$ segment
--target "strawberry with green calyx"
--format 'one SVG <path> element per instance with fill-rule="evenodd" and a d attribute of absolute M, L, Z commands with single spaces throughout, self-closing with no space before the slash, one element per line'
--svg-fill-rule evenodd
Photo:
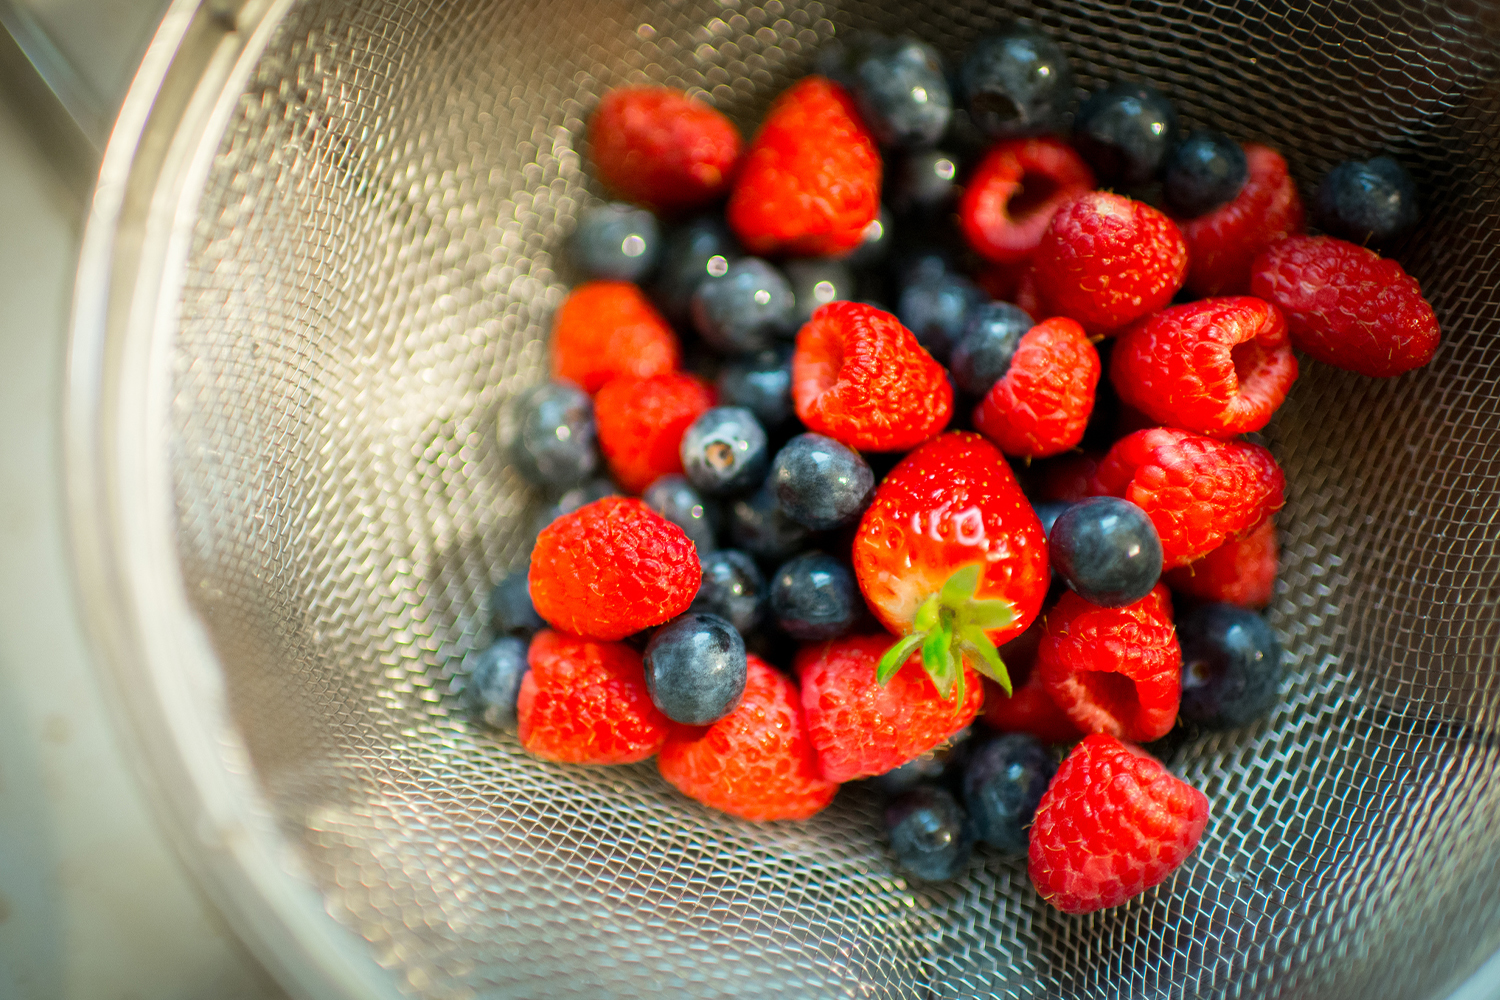
<path fill-rule="evenodd" d="M 919 646 L 923 666 L 944 698 L 962 697 L 963 674 L 962 665 L 965 660 L 978 672 L 996 681 L 1010 695 L 1011 685 L 1006 668 L 987 630 L 1007 628 L 1015 618 L 1015 609 L 1008 600 L 975 600 L 983 568 L 981 564 L 973 563 L 958 570 L 945 582 L 941 590 L 927 599 L 919 608 L 913 620 L 913 631 L 898 641 L 882 656 L 877 668 L 877 680 L 885 685 Z"/>

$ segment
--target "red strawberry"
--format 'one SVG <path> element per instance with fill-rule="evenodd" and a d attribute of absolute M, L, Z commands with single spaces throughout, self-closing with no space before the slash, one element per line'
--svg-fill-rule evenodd
<path fill-rule="evenodd" d="M 742 700 L 734 711 L 707 727 L 676 726 L 658 755 L 658 768 L 665 779 L 693 800 L 735 816 L 754 821 L 808 818 L 830 804 L 839 785 L 822 777 L 815 752 L 809 739 L 800 694 L 794 682 L 751 653 L 747 657 L 748 675 Z"/>
<path fill-rule="evenodd" d="M 1035 251 L 1053 215 L 1069 201 L 1094 189 L 1094 176 L 1082 158 L 1067 144 L 1054 138 L 1022 138 L 1000 142 L 987 153 L 964 190 L 959 206 L 959 224 L 971 248 L 988 260 L 1003 264 L 1022 261 Z"/>
<path fill-rule="evenodd" d="M 840 301 L 821 306 L 798 334 L 792 362 L 792 391 L 797 416 L 811 429 L 857 450 L 898 451 L 910 449 L 940 432 L 951 417 L 953 392 L 945 371 L 893 315 L 865 304 Z"/>
<path fill-rule="evenodd" d="M 1273 246 L 1255 260 L 1252 290 L 1284 311 L 1293 345 L 1319 361 L 1372 377 L 1392 377 L 1428 364 L 1436 351 L 1441 332 L 1433 309 L 1421 294 L 1420 285 L 1396 263 L 1367 249 L 1330 237 L 1291 237 Z"/>
<path fill-rule="evenodd" d="M 1163 737 L 1175 723 L 1181 695 L 1181 652 L 1178 646 L 1167 588 L 1159 584 L 1143 600 L 1122 608 L 1101 608 L 1068 591 L 1045 617 L 1045 633 L 1037 654 L 1036 670 L 1046 691 L 1077 727 L 1086 732 L 1102 732 L 1143 743 Z"/>
<path fill-rule="evenodd" d="M 905 662 L 884 684 L 877 680 L 877 665 L 892 646 L 889 635 L 849 637 L 800 649 L 795 660 L 809 737 L 818 755 L 822 776 L 838 783 L 889 772 L 943 742 L 970 723 L 981 707 L 983 695 L 978 676 L 970 673 L 958 700 L 941 695 L 916 656 Z"/>
<path fill-rule="evenodd" d="M 627 199 L 660 211 L 688 209 L 712 202 L 729 188 L 743 143 L 737 128 L 718 111 L 678 90 L 661 86 L 616 89 L 604 95 L 588 127 L 593 162 L 604 185 Z"/>
<path fill-rule="evenodd" d="M 773 102 L 762 127 L 748 151 L 727 207 L 728 222 L 742 244 L 754 254 L 835 255 L 858 246 L 878 214 L 882 164 L 873 139 L 859 118 L 846 91 L 823 77 L 809 77 L 792 86 Z"/>
<path fill-rule="evenodd" d="M 594 281 L 575 287 L 556 315 L 551 345 L 552 371 L 555 377 L 571 381 L 592 394 L 615 377 L 645 378 L 674 371 L 680 363 L 679 343 L 669 324 L 633 283 L 614 281 Z"/>
<path fill-rule="evenodd" d="M 1163 882 L 1197 847 L 1208 820 L 1208 801 L 1203 794 L 1166 771 L 1157 760 L 1111 736 L 1095 734 L 1083 739 L 1063 762 L 1037 807 L 1030 834 L 1028 872 L 1039 895 L 1064 913 L 1081 914 L 1115 906 Z"/>
<path fill-rule="evenodd" d="M 1222 441 L 1182 430 L 1157 428 L 1139 431 L 1117 441 L 1098 468 L 1091 493 L 1121 497 L 1141 507 L 1152 519 L 1162 542 L 1165 569 L 1182 566 L 1207 554 L 1228 540 L 1243 536 L 1284 505 L 1285 476 L 1267 449 L 1244 441 Z"/>
<path fill-rule="evenodd" d="M 959 679 L 961 660 L 1008 688 L 1009 682 L 994 646 L 1022 633 L 1038 614 L 1051 578 L 1046 542 L 1039 520 L 1000 452 L 976 434 L 952 431 L 910 453 L 884 478 L 861 521 L 851 551 L 856 576 L 867 602 L 884 625 L 902 638 L 881 662 L 881 679 L 893 674 L 920 645 L 923 664 L 944 696 Z"/>
<path fill-rule="evenodd" d="M 1234 200 L 1202 216 L 1177 221 L 1188 249 L 1189 267 L 1185 287 L 1196 296 L 1236 295 L 1250 293 L 1251 266 L 1257 255 L 1280 238 L 1303 231 L 1305 210 L 1285 160 L 1275 151 L 1253 143 L 1244 146 L 1248 168 L 1248 180 Z"/>
<path fill-rule="evenodd" d="M 532 553 L 528 577 L 529 591 L 537 613 L 550 624 L 565 631 L 604 640 L 617 640 L 667 621 L 686 610 L 696 595 L 702 578 L 695 546 L 681 529 L 635 499 L 608 496 L 557 518 L 540 533 Z"/>
<path fill-rule="evenodd" d="M 1250 297 L 1225 297 L 1171 307 L 1133 325 L 1120 336 L 1112 351 L 1110 377 L 1123 402 L 1147 414 L 1155 423 L 1220 437 L 1261 430 L 1280 406 L 1298 373 L 1283 315 L 1269 303 Z"/>
<path fill-rule="evenodd" d="M 1246 608 L 1257 609 L 1266 606 L 1272 599 L 1279 561 L 1279 546 L 1273 517 L 1267 518 L 1260 526 L 1243 537 L 1226 542 L 1196 561 L 1168 572 L 1163 578 L 1173 590 L 1203 601 L 1231 603 Z"/>
<path fill-rule="evenodd" d="M 666 740 L 671 723 L 656 708 L 648 692 L 640 654 L 623 643 L 599 641 L 544 629 L 533 638 L 528 650 L 528 671 L 522 681 L 517 705 L 519 736 L 524 749 L 537 757 L 562 763 L 587 764 L 622 764 L 642 761 L 655 754 Z"/>
<path fill-rule="evenodd" d="M 594 404 L 599 445 L 616 481 L 627 491 L 638 494 L 661 476 L 684 472 L 679 448 L 684 431 L 713 404 L 713 391 L 696 376 L 675 372 L 644 379 L 614 379 L 598 392 Z"/>
<path fill-rule="evenodd" d="M 993 386 L 973 412 L 974 428 L 997 445 L 1005 454 L 1025 458 L 1041 458 L 1070 450 L 1080 442 L 1094 405 L 1100 370 L 1099 356 L 1078 322 L 1059 316 L 1038 324 L 1021 337 L 1008 370 Z"/>

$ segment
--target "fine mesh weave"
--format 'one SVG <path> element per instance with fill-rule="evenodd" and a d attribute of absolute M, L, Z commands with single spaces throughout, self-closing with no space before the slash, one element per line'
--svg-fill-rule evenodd
<path fill-rule="evenodd" d="M 210 175 L 189 260 L 174 358 L 173 469 L 184 577 L 222 663 L 234 724 L 280 828 L 333 917 L 355 930 L 406 991 L 422 997 L 1227 997 L 1347 998 L 1440 996 L 1500 944 L 1500 786 L 1495 729 L 1500 702 L 1500 340 L 1497 11 L 1482 2 L 1023 2 L 858 0 L 306 0 L 287 15 L 240 99 Z M 1266 437 L 1289 474 L 1283 569 L 1269 617 L 1287 647 L 1288 679 L 1268 721 L 1182 747 L 1173 767 L 1210 797 L 1212 819 L 1200 850 L 1164 885 L 1116 910 L 1075 919 L 1051 911 L 1029 888 L 1022 864 L 978 852 L 964 878 L 938 888 L 911 883 L 894 868 L 879 837 L 879 799 L 855 786 L 808 824 L 748 825 L 698 807 L 670 790 L 649 765 L 604 770 L 541 764 L 469 722 L 452 691 L 456 664 L 487 639 L 487 586 L 524 554 L 535 498 L 504 463 L 491 430 L 508 395 L 543 378 L 549 318 L 567 289 L 557 252 L 578 211 L 601 194 L 584 164 L 582 127 L 600 92 L 619 84 L 667 83 L 704 95 L 746 128 L 838 31 L 913 31 L 952 56 L 1012 15 L 1049 29 L 1074 59 L 1081 94 L 1117 76 L 1157 82 L 1188 121 L 1286 149 L 1305 195 L 1333 162 L 1389 150 L 1410 168 L 1424 196 L 1423 224 L 1394 254 L 1422 281 L 1446 338 L 1430 368 L 1393 381 L 1369 380 L 1310 363 Z"/>

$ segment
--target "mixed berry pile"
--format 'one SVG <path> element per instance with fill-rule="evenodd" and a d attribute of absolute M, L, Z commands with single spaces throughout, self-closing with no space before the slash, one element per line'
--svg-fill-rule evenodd
<path fill-rule="evenodd" d="M 1259 609 L 1273 596 L 1285 478 L 1272 453 L 1254 439 L 1288 395 L 1302 356 L 1369 376 L 1392 377 L 1427 363 L 1438 345 L 1438 324 L 1416 281 L 1377 251 L 1416 223 L 1412 180 L 1389 157 L 1340 164 L 1325 177 L 1312 208 L 1323 235 L 1305 235 L 1305 208 L 1282 153 L 1209 130 L 1183 131 L 1171 102 L 1151 86 L 1120 82 L 1074 106 L 1072 69 L 1052 38 L 1020 25 L 978 41 L 951 76 L 931 47 L 908 38 L 861 37 L 823 52 L 813 75 L 780 94 L 748 147 L 733 124 L 703 102 L 667 88 L 616 89 L 599 102 L 587 136 L 597 178 L 622 200 L 583 213 L 568 254 L 583 280 L 557 312 L 550 347 L 552 380 L 513 399 L 502 439 L 515 472 L 549 496 L 527 564 L 499 581 L 490 600 L 498 641 L 471 662 L 465 692 L 480 718 L 544 760 L 589 766 L 654 760 L 666 781 L 702 804 L 751 821 L 804 819 L 829 805 L 841 783 L 870 778 L 891 797 L 885 818 L 895 859 L 916 878 L 945 880 L 963 871 L 975 842 L 1026 858 L 1038 893 L 1070 914 L 1116 905 L 1165 879 L 1195 848 L 1209 819 L 1207 798 L 1170 773 L 1150 751 L 1205 730 L 1241 728 L 1273 708 L 1282 654 Z"/>

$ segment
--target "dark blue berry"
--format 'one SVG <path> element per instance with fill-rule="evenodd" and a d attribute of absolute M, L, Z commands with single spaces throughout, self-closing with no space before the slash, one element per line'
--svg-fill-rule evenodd
<path fill-rule="evenodd" d="M 791 287 L 784 276 L 770 264 L 758 258 L 744 258 L 730 263 L 723 276 L 706 276 L 693 296 L 691 310 L 694 327 L 710 345 L 727 354 L 741 354 L 768 349 L 777 337 L 791 336 L 796 330 L 796 303 Z"/>
<path fill-rule="evenodd" d="M 1067 501 L 1041 501 L 1033 503 L 1033 508 L 1039 519 L 1046 535 L 1050 538 L 1053 528 L 1058 517 L 1073 504 Z"/>
<path fill-rule="evenodd" d="M 676 324 L 684 325 L 689 322 L 692 297 L 705 278 L 723 276 L 732 262 L 743 256 L 743 252 L 719 212 L 694 219 L 672 232 L 666 242 L 653 292 L 667 317 Z"/>
<path fill-rule="evenodd" d="M 699 590 L 690 607 L 691 611 L 715 615 L 729 621 L 743 636 L 752 633 L 763 617 L 766 595 L 764 578 L 752 558 L 744 552 L 728 549 L 699 554 L 702 576 Z"/>
<path fill-rule="evenodd" d="M 978 40 L 961 66 L 960 80 L 964 103 L 974 124 L 991 139 L 1003 139 L 1058 130 L 1073 101 L 1073 76 L 1069 62 L 1057 44 L 1043 32 L 1016 24 L 1001 33 Z"/>
<path fill-rule="evenodd" d="M 588 278 L 628 281 L 640 281 L 654 269 L 662 253 L 662 242 L 658 223 L 651 212 L 623 203 L 611 203 L 588 210 L 582 215 L 572 239 L 571 250 L 573 259 Z"/>
<path fill-rule="evenodd" d="M 1028 845 L 1027 836 L 1036 808 L 1058 767 L 1057 762 L 1040 742 L 1026 734 L 1010 733 L 983 743 L 974 750 L 968 761 L 963 780 L 963 797 L 977 837 L 992 846 L 1012 854 L 1025 855 Z"/>
<path fill-rule="evenodd" d="M 683 475 L 669 475 L 657 479 L 641 496 L 646 505 L 683 530 L 701 554 L 712 552 L 716 546 L 716 536 L 720 526 L 720 515 L 717 505 L 703 497 Z"/>
<path fill-rule="evenodd" d="M 1092 94 L 1081 106 L 1075 119 L 1073 140 L 1075 147 L 1090 165 L 1100 183 L 1140 184 L 1150 180 L 1156 175 L 1177 138 L 1178 120 L 1175 108 L 1160 92 L 1147 85 L 1119 83 Z"/>
<path fill-rule="evenodd" d="M 852 271 L 844 261 L 832 258 L 806 258 L 787 262 L 783 267 L 795 300 L 795 325 L 799 327 L 807 322 L 817 308 L 830 302 L 853 299 L 855 280 Z"/>
<path fill-rule="evenodd" d="M 1273 630 L 1260 615 L 1231 604 L 1203 604 L 1178 617 L 1176 627 L 1182 655 L 1180 719 L 1206 729 L 1227 729 L 1246 725 L 1270 711 L 1275 703 L 1282 674 L 1282 650 Z"/>
<path fill-rule="evenodd" d="M 937 747 L 924 753 L 891 771 L 871 779 L 872 784 L 887 795 L 893 797 L 922 784 L 950 785 L 955 774 L 963 769 L 973 743 L 974 726 L 967 726 Z"/>
<path fill-rule="evenodd" d="M 770 607 L 777 624 L 793 638 L 806 642 L 823 641 L 844 635 L 852 629 L 861 605 L 859 592 L 852 574 L 846 565 L 833 557 L 819 552 L 810 552 L 789 560 L 776 571 L 770 583 Z"/>
<path fill-rule="evenodd" d="M 709 496 L 723 496 L 755 488 L 764 481 L 769 458 L 767 436 L 751 411 L 742 407 L 720 406 L 705 411 L 684 432 L 680 446 L 680 454 L 686 475 L 693 485 Z"/>
<path fill-rule="evenodd" d="M 951 354 L 950 372 L 957 387 L 973 396 L 983 396 L 1007 373 L 1020 340 L 1034 325 L 1032 318 L 1018 306 L 1002 302 L 985 302 L 971 309 L 961 338 Z"/>
<path fill-rule="evenodd" d="M 1210 130 L 1196 130 L 1174 146 L 1166 159 L 1163 170 L 1163 197 L 1167 208 L 1179 217 L 1195 218 L 1231 201 L 1238 196 L 1248 179 L 1248 162 L 1240 144 L 1221 133 Z"/>
<path fill-rule="evenodd" d="M 831 438 L 815 433 L 804 433 L 791 439 L 775 456 L 766 483 L 783 510 L 795 521 L 813 530 L 829 530 L 854 522 L 869 504 L 875 487 L 874 475 L 868 463 L 856 452 Z"/>
<path fill-rule="evenodd" d="M 646 647 L 643 659 L 647 686 L 655 705 L 669 718 L 685 725 L 708 725 L 732 711 L 742 696 L 747 676 L 746 651 L 741 634 L 726 619 L 710 614 L 687 612 L 658 629 Z"/>
<path fill-rule="evenodd" d="M 559 517 L 572 512 L 590 503 L 608 496 L 619 495 L 619 491 L 610 480 L 600 477 L 588 481 L 563 493 L 555 503 L 547 505 L 537 515 L 533 523 L 533 537 Z"/>
<path fill-rule="evenodd" d="M 1073 504 L 1056 518 L 1048 537 L 1052 567 L 1079 596 L 1100 607 L 1122 608 L 1144 598 L 1158 582 L 1162 569 L 1163 556 L 1159 536 L 1147 513 L 1131 502 L 1113 497 L 1091 497 Z"/>
<path fill-rule="evenodd" d="M 898 318 L 936 360 L 946 364 L 954 346 L 962 336 L 970 312 L 986 300 L 982 291 L 969 280 L 955 273 L 947 272 L 940 275 L 924 277 L 902 288 L 896 311 Z"/>
<path fill-rule="evenodd" d="M 940 57 L 934 48 L 911 38 L 881 40 L 870 46 L 854 64 L 850 85 L 851 91 L 862 118 L 880 145 L 913 148 L 928 146 L 937 141 L 945 131 L 952 113 L 952 100 Z"/>
<path fill-rule="evenodd" d="M 791 392 L 791 363 L 792 349 L 790 345 L 780 345 L 773 349 L 738 358 L 726 364 L 721 371 L 716 384 L 719 400 L 723 405 L 743 407 L 751 411 L 766 430 L 773 431 L 788 422 L 794 414 Z"/>
<path fill-rule="evenodd" d="M 809 530 L 786 515 L 769 489 L 763 488 L 748 497 L 735 500 L 730 509 L 730 535 L 736 547 L 767 563 L 779 563 L 797 554 L 807 545 L 810 535 Z"/>
<path fill-rule="evenodd" d="M 904 216 L 939 213 L 949 208 L 957 197 L 958 158 L 942 150 L 926 150 L 911 153 L 896 164 L 891 181 L 890 201 L 894 211 Z"/>
<path fill-rule="evenodd" d="M 527 670 L 527 641 L 514 637 L 502 637 L 486 648 L 466 657 L 463 696 L 466 705 L 485 725 L 498 730 L 514 731 L 517 724 L 517 700 L 522 680 Z"/>
<path fill-rule="evenodd" d="M 1314 204 L 1318 224 L 1329 234 L 1360 244 L 1383 243 L 1403 234 L 1415 226 L 1418 216 L 1415 185 L 1405 170 L 1393 158 L 1382 156 L 1366 161 L 1345 161 L 1334 167 L 1324 178 L 1318 189 Z"/>
<path fill-rule="evenodd" d="M 892 272 L 898 285 L 903 287 L 958 272 L 956 258 L 950 247 L 929 242 L 904 241 L 892 257 Z"/>
<path fill-rule="evenodd" d="M 530 596 L 528 579 L 529 561 L 527 565 L 506 575 L 491 590 L 489 604 L 492 626 L 498 635 L 516 634 L 531 635 L 547 626 L 536 611 Z"/>
<path fill-rule="evenodd" d="M 884 817 L 891 848 L 899 865 L 918 878 L 929 881 L 941 881 L 954 878 L 964 870 L 971 854 L 974 840 L 972 827 L 964 811 L 951 794 L 940 788 L 924 785 L 912 789 L 899 796 L 887 806 Z"/>
<path fill-rule="evenodd" d="M 569 488 L 582 482 L 595 472 L 600 463 L 593 410 L 589 396 L 576 386 L 565 382 L 548 382 L 530 388 L 519 395 L 512 405 L 512 428 L 508 449 L 512 465 L 529 483 L 555 490 Z"/>
<path fill-rule="evenodd" d="M 872 267 L 882 262 L 888 255 L 893 242 L 893 219 L 888 209 L 882 205 L 876 218 L 867 226 L 861 242 L 839 259 L 848 267 L 858 270 Z"/>

